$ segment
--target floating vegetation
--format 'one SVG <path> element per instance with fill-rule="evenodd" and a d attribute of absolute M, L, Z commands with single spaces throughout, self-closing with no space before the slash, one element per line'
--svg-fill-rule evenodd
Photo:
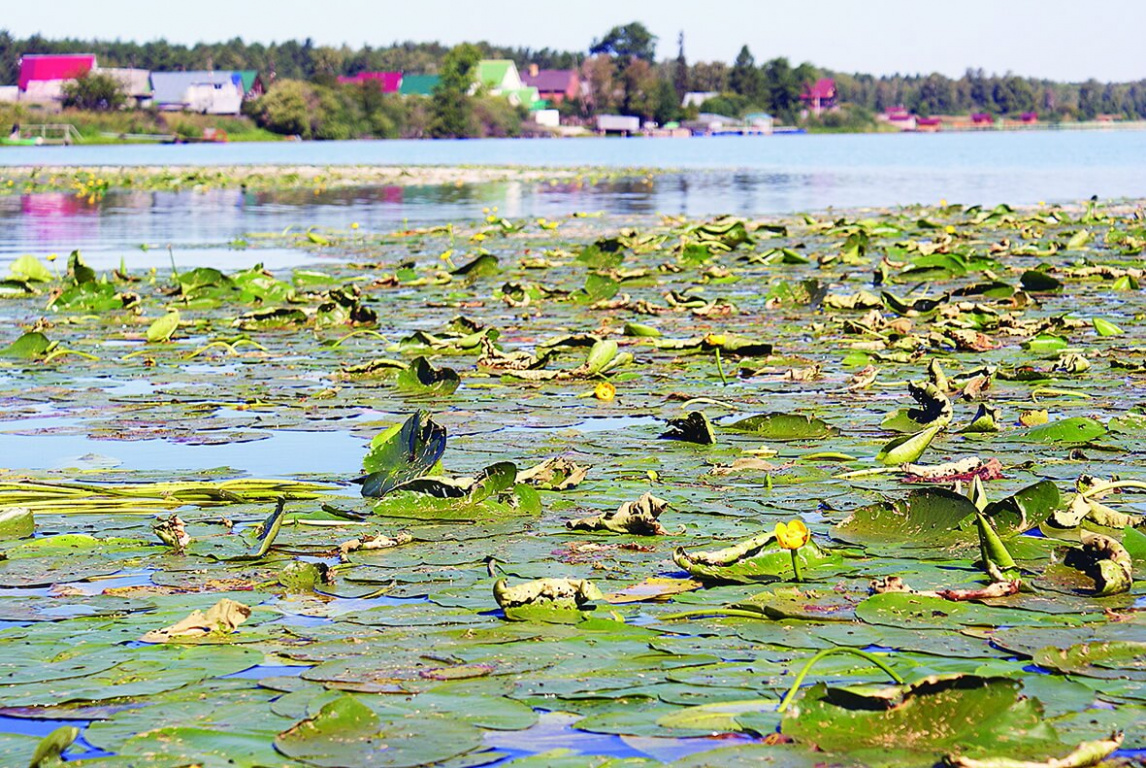
<path fill-rule="evenodd" d="M 284 273 L 185 266 L 143 274 L 97 273 L 75 252 L 63 273 L 31 255 L 16 260 L 0 286 L 0 438 L 0 717 L 64 726 L 0 732 L 3 764 L 54 765 L 60 756 L 89 765 L 371 766 L 480 765 L 520 757 L 522 764 L 837 765 L 1090 766 L 1146 747 L 1146 471 L 1146 307 L 1140 289 L 1146 229 L 1140 210 L 1094 202 L 1081 207 L 941 206 L 774 219 L 519 220 L 491 211 L 484 221 L 388 233 L 299 228 L 244 236 L 247 250 L 285 246 L 315 253 L 316 266 Z M 126 446 L 175 452 L 187 464 L 145 469 L 99 455 Z M 146 181 L 156 187 L 230 182 L 173 171 Z M 595 734 L 628 757 L 608 757 L 577 734 Z M 68 445 L 62 459 L 22 447 Z M 568 724 L 554 753 L 551 723 Z"/>

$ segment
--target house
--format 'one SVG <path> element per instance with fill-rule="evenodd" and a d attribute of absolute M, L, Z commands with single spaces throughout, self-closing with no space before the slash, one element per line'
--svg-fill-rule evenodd
<path fill-rule="evenodd" d="M 160 111 L 191 111 L 206 114 L 239 114 L 245 93 L 242 73 L 235 71 L 188 71 L 184 72 L 153 72 L 151 78 L 153 93 L 153 103 Z"/>
<path fill-rule="evenodd" d="M 576 69 L 539 69 L 535 64 L 530 66 L 526 73 L 520 76 L 525 86 L 536 88 L 540 99 L 547 101 L 552 104 L 560 104 L 567 100 L 575 99 L 579 96 L 581 87 L 579 75 Z"/>
<path fill-rule="evenodd" d="M 116 81 L 124 94 L 138 106 L 152 97 L 151 74 L 149 70 L 133 68 L 98 68 L 91 71 L 100 74 L 107 75 Z"/>
<path fill-rule="evenodd" d="M 18 84 L 21 101 L 45 104 L 62 101 L 63 96 L 63 86 L 65 82 L 85 75 L 97 66 L 95 54 L 28 54 L 21 57 Z"/>
<path fill-rule="evenodd" d="M 476 68 L 475 79 L 478 84 L 486 88 L 491 95 L 502 95 L 509 92 L 518 92 L 526 87 L 521 78 L 514 61 L 506 59 L 484 59 L 479 61 Z"/>
<path fill-rule="evenodd" d="M 687 92 L 682 99 L 681 107 L 685 109 L 692 107 L 700 107 L 706 102 L 719 96 L 719 92 Z"/>
<path fill-rule="evenodd" d="M 827 110 L 833 109 L 836 105 L 837 92 L 834 80 L 830 78 L 820 78 L 814 83 L 805 83 L 801 98 L 805 105 L 814 115 L 818 116 Z"/>
<path fill-rule="evenodd" d="M 440 76 L 431 74 L 404 74 L 401 80 L 399 91 L 400 94 L 406 96 L 431 96 L 434 88 L 437 84 Z"/>
<path fill-rule="evenodd" d="M 992 115 L 988 113 L 983 113 L 973 113 L 971 116 L 972 125 L 975 127 L 992 127 L 994 124 L 994 119 Z"/>
<path fill-rule="evenodd" d="M 15 85 L 11 85 L 9 86 L 0 86 L 0 103 L 16 103 L 19 99 L 19 87 Z"/>
<path fill-rule="evenodd" d="M 774 117 L 768 113 L 758 112 L 746 114 L 744 121 L 747 125 L 750 131 L 754 133 L 762 133 L 766 135 L 772 135 L 774 127 Z"/>
<path fill-rule="evenodd" d="M 337 78 L 338 83 L 345 85 L 353 85 L 374 84 L 384 94 L 399 93 L 403 78 L 402 72 L 361 72 L 351 76 L 341 76 Z"/>
<path fill-rule="evenodd" d="M 1036 112 L 1024 112 L 1019 117 L 1019 121 L 1023 124 L 1037 124 L 1038 120 L 1038 116 Z"/>
<path fill-rule="evenodd" d="M 917 126 L 917 117 L 903 106 L 894 106 L 888 108 L 878 119 L 902 131 L 914 131 Z"/>
<path fill-rule="evenodd" d="M 916 130 L 923 132 L 938 132 L 941 127 L 941 119 L 938 117 L 916 117 Z"/>
<path fill-rule="evenodd" d="M 478 61 L 475 79 L 475 88 L 485 88 L 490 95 L 504 97 L 514 106 L 523 105 L 531 109 L 543 108 L 537 87 L 528 86 L 523 82 L 514 61 L 506 59 L 486 59 Z"/>
<path fill-rule="evenodd" d="M 703 112 L 698 114 L 695 119 L 682 121 L 682 125 L 689 129 L 694 136 L 709 136 L 721 134 L 730 131 L 740 132 L 740 121 L 732 117 L 720 114 Z"/>

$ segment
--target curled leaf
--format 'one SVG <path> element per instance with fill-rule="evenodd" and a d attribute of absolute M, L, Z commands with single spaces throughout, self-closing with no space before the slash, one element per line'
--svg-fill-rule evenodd
<path fill-rule="evenodd" d="M 638 500 L 624 503 L 616 510 L 602 514 L 568 521 L 566 525 L 570 530 L 607 531 L 640 535 L 663 535 L 668 534 L 657 518 L 670 506 L 667 501 L 655 497 L 650 493 L 645 493 Z"/>
<path fill-rule="evenodd" d="M 508 586 L 505 579 L 500 579 L 495 582 L 492 592 L 497 603 L 503 610 L 542 603 L 561 608 L 579 608 L 598 600 L 603 600 L 603 594 L 591 581 L 584 579 L 544 578 L 522 583 L 512 587 Z"/>
<path fill-rule="evenodd" d="M 693 411 L 680 418 L 668 419 L 668 429 L 660 435 L 660 439 L 675 440 L 703 445 L 715 445 L 716 439 L 710 424 L 704 413 L 700 411 Z"/>
<path fill-rule="evenodd" d="M 172 625 L 145 633 L 139 641 L 150 643 L 161 643 L 191 641 L 212 637 L 223 637 L 230 634 L 251 615 L 251 607 L 224 597 L 205 612 L 194 610 L 187 617 Z"/>
<path fill-rule="evenodd" d="M 1104 596 L 1127 592 L 1132 588 L 1133 574 L 1133 564 L 1131 556 L 1117 540 L 1105 535 L 1082 530 L 1080 534 L 1081 547 L 1068 550 L 1065 560 L 1067 565 L 1081 570 L 1095 581 L 1095 595 Z"/>

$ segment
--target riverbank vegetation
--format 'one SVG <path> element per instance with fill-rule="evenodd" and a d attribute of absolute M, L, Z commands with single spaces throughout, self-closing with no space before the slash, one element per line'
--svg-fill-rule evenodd
<path fill-rule="evenodd" d="M 662 124 L 694 117 L 702 110 L 739 118 L 755 112 L 768 112 L 780 122 L 814 131 L 878 131 L 877 114 L 898 106 L 921 116 L 981 114 L 1012 117 L 1037 112 L 1041 120 L 1146 119 L 1146 81 L 1123 83 L 1065 83 L 971 69 L 957 79 L 940 74 L 884 75 L 836 72 L 776 55 L 759 63 L 746 45 L 732 62 L 687 60 L 683 33 L 677 41 L 675 56 L 657 56 L 657 38 L 638 22 L 611 29 L 582 52 L 495 46 L 483 42 L 461 46 L 475 57 L 512 59 L 522 72 L 529 67 L 576 69 L 582 86 L 579 95 L 555 105 L 566 123 L 591 125 L 596 114 L 619 112 Z M 264 45 L 240 40 L 184 46 L 160 41 L 141 43 L 119 41 L 18 39 L 0 30 L 0 83 L 15 83 L 21 53 L 95 52 L 105 66 L 135 66 L 158 70 L 224 68 L 259 70 L 270 87 L 263 104 L 250 104 L 247 113 L 269 132 L 312 138 L 463 136 L 510 136 L 520 134 L 526 114 L 499 98 L 458 98 L 439 91 L 431 97 L 383 95 L 376 88 L 339 84 L 337 78 L 374 70 L 446 75 L 457 50 L 435 43 L 408 42 L 380 48 L 323 47 L 309 40 Z M 817 114 L 802 96 L 807 85 L 822 78 L 832 78 L 841 114 Z M 445 122 L 434 114 L 452 97 L 455 120 Z M 706 95 L 683 106 L 689 93 Z"/>

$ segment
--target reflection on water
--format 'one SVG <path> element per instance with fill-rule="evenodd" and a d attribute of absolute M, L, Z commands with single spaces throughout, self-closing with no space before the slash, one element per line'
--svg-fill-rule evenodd
<path fill-rule="evenodd" d="M 0 266 L 18 253 L 63 254 L 79 248 L 96 268 L 118 265 L 121 256 L 131 268 L 169 265 L 165 250 L 214 249 L 213 253 L 180 254 L 179 265 L 204 264 L 241 268 L 262 260 L 269 266 L 294 266 L 300 257 L 292 252 L 230 251 L 231 243 L 250 235 L 316 226 L 343 229 L 357 222 L 363 233 L 388 232 L 403 228 L 478 219 L 493 205 L 507 218 L 557 218 L 578 211 L 601 211 L 611 215 L 641 217 L 667 213 L 695 217 L 729 213 L 748 216 L 949 201 L 967 204 L 1074 202 L 1090 197 L 1146 197 L 1146 132 L 1061 132 L 930 136 L 838 136 L 665 140 L 622 140 L 339 143 L 194 150 L 196 162 L 220 162 L 303 162 L 404 163 L 423 162 L 623 165 L 674 168 L 652 176 L 598 180 L 591 178 L 430 186 L 381 186 L 320 191 L 305 189 L 255 192 L 239 189 L 113 192 L 97 202 L 62 192 L 0 196 L 0 222 L 8 236 L 0 242 Z M 150 155 L 122 154 L 113 146 L 52 155 L 59 162 L 103 162 L 148 163 Z M 163 153 L 171 148 L 149 148 L 150 153 Z M 20 155 L 5 154 L 0 165 Z"/>

